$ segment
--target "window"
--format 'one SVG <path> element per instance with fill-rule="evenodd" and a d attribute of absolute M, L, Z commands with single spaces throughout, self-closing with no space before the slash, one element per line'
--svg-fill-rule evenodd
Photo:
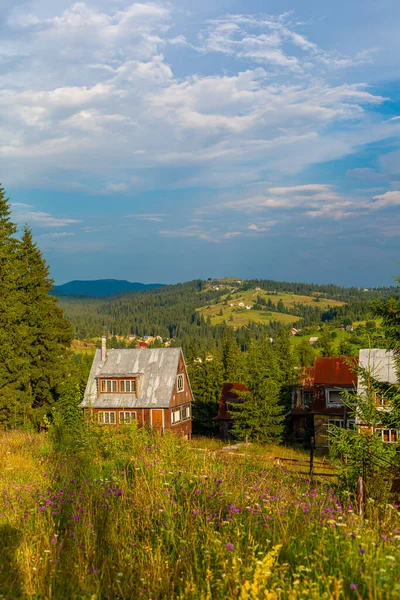
<path fill-rule="evenodd" d="M 312 404 L 312 392 L 308 391 L 304 391 L 303 396 L 303 402 L 304 408 L 311 408 Z"/>
<path fill-rule="evenodd" d="M 136 380 L 121 380 L 120 383 L 120 392 L 123 393 L 136 393 Z"/>
<path fill-rule="evenodd" d="M 120 412 L 119 414 L 120 424 L 129 424 L 133 423 L 136 419 L 136 412 Z"/>
<path fill-rule="evenodd" d="M 118 380 L 104 379 L 102 380 L 101 381 L 101 392 L 104 393 L 117 393 L 118 391 Z"/>
<path fill-rule="evenodd" d="M 172 409 L 171 417 L 172 423 L 173 424 L 180 422 L 181 418 L 181 409 L 179 408 L 174 408 L 176 409 Z"/>
<path fill-rule="evenodd" d="M 115 416 L 115 412 L 99 412 L 98 415 L 98 422 L 101 424 L 115 424 L 116 422 Z"/>
<path fill-rule="evenodd" d="M 182 406 L 182 419 L 185 420 L 190 419 L 191 417 L 191 405 L 189 404 Z"/>
<path fill-rule="evenodd" d="M 381 436 L 383 442 L 388 443 L 394 443 L 398 442 L 399 438 L 399 434 L 398 430 L 392 429 L 381 429 L 379 428 L 374 430 L 376 433 Z"/>
<path fill-rule="evenodd" d="M 337 417 L 329 417 L 328 420 L 328 425 L 330 426 L 332 425 L 341 428 L 345 428 L 345 420 L 341 418 Z M 351 430 L 355 430 L 357 428 L 356 427 L 354 419 L 348 419 L 347 422 L 347 429 Z"/>
<path fill-rule="evenodd" d="M 184 391 L 184 378 L 183 374 L 178 374 L 177 381 L 177 391 L 180 392 Z"/>
<path fill-rule="evenodd" d="M 343 404 L 342 395 L 341 397 L 342 390 L 338 389 L 327 389 L 326 392 L 326 404 L 329 406 L 334 406 L 341 405 Z"/>

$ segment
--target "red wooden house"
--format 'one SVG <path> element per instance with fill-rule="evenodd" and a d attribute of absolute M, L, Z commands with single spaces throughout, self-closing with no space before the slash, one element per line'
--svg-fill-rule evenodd
<path fill-rule="evenodd" d="M 329 445 L 328 428 L 330 424 L 340 427 L 354 428 L 355 424 L 354 415 L 349 415 L 341 394 L 344 390 L 355 391 L 357 386 L 357 375 L 355 371 L 358 362 L 356 358 L 352 359 L 342 357 L 317 357 L 313 367 L 304 369 L 300 380 L 300 384 L 293 393 L 292 416 L 293 430 L 296 437 L 303 438 L 308 434 L 315 437 L 315 447 L 325 447 Z"/>
<path fill-rule="evenodd" d="M 183 355 L 181 348 L 133 349 L 106 349 L 106 337 L 103 337 L 101 350 L 96 351 L 81 407 L 97 419 L 100 424 L 113 427 L 123 424 L 129 424 L 135 421 L 140 425 L 148 425 L 160 431 L 169 430 L 189 438 L 192 432 L 191 407 L 193 396 Z"/>

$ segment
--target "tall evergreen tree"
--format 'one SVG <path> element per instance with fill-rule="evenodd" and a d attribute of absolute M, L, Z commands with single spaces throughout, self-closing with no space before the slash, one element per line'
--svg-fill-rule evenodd
<path fill-rule="evenodd" d="M 296 349 L 298 351 L 296 352 L 297 356 L 298 366 L 313 366 L 315 361 L 316 353 L 314 349 L 307 338 L 303 338 L 298 345 Z"/>
<path fill-rule="evenodd" d="M 23 267 L 20 295 L 23 308 L 23 326 L 25 357 L 25 371 L 20 380 L 20 385 L 29 396 L 31 400 L 31 406 L 35 414 L 34 420 L 38 423 L 54 403 L 58 396 L 60 384 L 70 368 L 68 348 L 72 340 L 72 329 L 70 323 L 65 318 L 62 311 L 57 304 L 57 300 L 48 293 L 52 288 L 53 282 L 49 275 L 49 268 L 38 247 L 33 240 L 31 230 L 25 226 L 20 246 L 20 260 Z"/>
<path fill-rule="evenodd" d="M 283 423 L 284 419 L 283 410 L 279 397 L 281 385 L 277 376 L 279 370 L 276 357 L 272 351 L 268 342 L 263 340 L 253 340 L 246 357 L 246 372 L 245 383 L 249 391 L 242 394 L 242 403 L 238 404 L 233 414 L 234 421 L 232 431 L 237 438 L 255 440 L 262 442 L 281 442 L 284 428 Z"/>
<path fill-rule="evenodd" d="M 16 225 L 10 220 L 10 202 L 6 196 L 4 188 L 0 187 L 0 426 L 8 426 L 12 423 L 15 427 L 20 424 L 17 408 L 17 404 L 20 396 L 18 381 L 19 376 L 24 369 L 24 352 L 21 327 L 22 315 L 22 308 L 20 298 L 21 265 L 19 259 L 19 241 L 14 237 L 17 230 Z"/>
<path fill-rule="evenodd" d="M 220 351 L 215 346 L 210 352 L 204 351 L 197 356 L 188 364 L 188 368 L 194 399 L 192 406 L 193 416 L 193 425 L 194 433 L 205 435 L 214 435 L 217 431 L 217 427 L 215 419 L 218 413 L 218 409 L 223 381 L 223 368 Z"/>

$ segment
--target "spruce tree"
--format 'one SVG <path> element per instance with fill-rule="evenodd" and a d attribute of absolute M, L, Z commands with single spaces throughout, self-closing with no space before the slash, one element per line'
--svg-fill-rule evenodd
<path fill-rule="evenodd" d="M 20 297 L 23 309 L 22 319 L 25 351 L 25 371 L 20 380 L 21 387 L 30 398 L 31 407 L 34 412 L 33 420 L 38 424 L 58 397 L 60 385 L 70 368 L 68 349 L 72 340 L 72 329 L 70 323 L 65 318 L 62 311 L 57 304 L 57 299 L 49 294 L 53 286 L 53 282 L 49 275 L 49 268 L 38 247 L 33 240 L 31 230 L 25 226 L 20 246 L 20 261 L 23 267 L 23 276 L 21 282 Z"/>
<path fill-rule="evenodd" d="M 276 357 L 272 351 L 268 342 L 263 340 L 257 341 L 253 339 L 246 357 L 246 372 L 245 383 L 249 391 L 242 394 L 242 403 L 236 405 L 233 415 L 234 422 L 232 432 L 239 439 L 247 439 L 263 442 L 274 442 L 279 443 L 282 439 L 284 424 L 283 408 L 279 397 L 281 386 L 278 376 L 279 369 Z"/>
<path fill-rule="evenodd" d="M 10 202 L 6 196 L 4 188 L 0 187 L 0 426 L 20 426 L 20 414 L 17 407 L 20 396 L 18 380 L 25 367 L 23 341 L 21 328 L 22 314 L 22 308 L 20 298 L 21 265 L 19 259 L 19 241 L 14 237 L 17 230 L 16 225 L 10 220 Z"/>

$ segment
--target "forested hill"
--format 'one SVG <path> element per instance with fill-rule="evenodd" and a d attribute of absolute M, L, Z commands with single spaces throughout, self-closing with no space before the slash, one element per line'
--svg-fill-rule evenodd
<path fill-rule="evenodd" d="M 300 323 L 304 326 L 329 321 L 343 322 L 345 318 L 360 319 L 368 317 L 371 300 L 397 294 L 397 287 L 366 290 L 329 285 L 278 282 L 267 280 L 246 280 L 224 279 L 220 280 L 197 280 L 150 290 L 123 294 L 110 298 L 79 298 L 61 297 L 60 302 L 75 329 L 75 334 L 79 339 L 96 337 L 106 332 L 120 336 L 160 336 L 165 339 L 173 339 L 187 348 L 192 341 L 205 344 L 213 340 L 218 341 L 226 326 L 233 326 L 239 343 L 243 348 L 247 346 L 249 339 L 266 334 L 272 337 L 282 327 Z"/>
<path fill-rule="evenodd" d="M 67 296 L 80 296 L 103 297 L 115 295 L 126 292 L 141 291 L 163 287 L 163 284 L 145 284 L 138 282 L 131 282 L 124 280 L 105 279 L 103 280 L 75 280 L 58 286 L 54 286 L 51 292 L 56 297 Z"/>

